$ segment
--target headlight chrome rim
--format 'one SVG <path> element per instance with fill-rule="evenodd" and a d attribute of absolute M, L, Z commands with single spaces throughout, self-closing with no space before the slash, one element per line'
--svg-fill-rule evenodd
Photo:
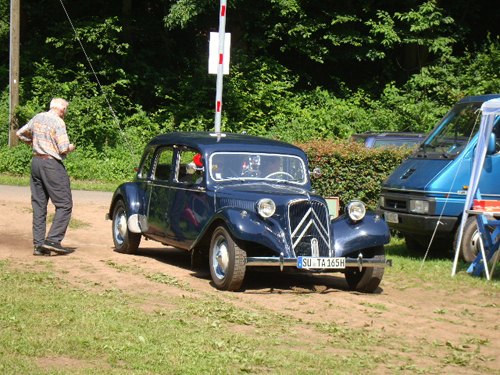
<path fill-rule="evenodd" d="M 275 203 L 272 199 L 268 198 L 264 198 L 260 200 L 259 200 L 257 204 L 257 211 L 260 216 L 264 218 L 268 218 L 274 215 L 274 214 L 276 210 L 276 205 Z"/>
<path fill-rule="evenodd" d="M 366 213 L 366 208 L 364 204 L 362 202 L 358 201 L 352 201 L 347 205 L 346 210 L 347 214 L 351 220 L 355 221 L 356 222 L 361 220 L 365 217 Z"/>

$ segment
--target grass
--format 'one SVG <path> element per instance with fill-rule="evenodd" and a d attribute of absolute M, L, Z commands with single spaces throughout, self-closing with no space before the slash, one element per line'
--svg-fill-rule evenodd
<path fill-rule="evenodd" d="M 480 337 L 463 337 L 462 342 L 436 341 L 405 342 L 403 338 L 367 325 L 363 328 L 353 328 L 345 322 L 310 323 L 286 314 L 261 308 L 236 306 L 230 293 L 221 298 L 216 294 L 195 294 L 189 287 L 166 273 L 152 273 L 138 265 L 130 266 L 108 261 L 102 262 L 124 274 L 134 275 L 188 293 L 162 293 L 156 296 L 145 290 L 143 294 L 129 295 L 117 288 L 82 289 L 69 284 L 60 277 L 56 266 L 49 260 L 37 261 L 35 266 L 14 267 L 8 259 L 0 262 L 0 374 L 65 374 L 70 367 L 73 374 L 311 374 L 414 373 L 444 373 L 417 365 L 419 358 L 431 358 L 441 364 L 461 367 L 481 372 L 480 364 L 495 360 L 483 356 L 478 348 L 489 345 L 488 340 Z M 444 289 L 452 291 L 457 287 L 479 287 L 486 294 L 497 295 L 500 289 L 498 279 L 488 282 L 460 272 L 454 279 L 448 276 L 451 261 L 431 260 L 419 271 L 420 261 L 395 254 L 402 243 L 396 239 L 387 247 L 396 266 L 387 271 L 390 281 L 421 285 L 432 279 Z M 362 307 L 383 315 L 389 309 L 385 304 L 361 302 Z M 435 309 L 436 319 L 450 318 L 450 313 L 443 309 Z M 158 307 L 143 309 L 137 306 L 150 306 L 150 300 L 162 301 Z M 473 318 L 465 306 L 459 314 Z M 314 343 L 306 337 L 314 337 Z"/>
<path fill-rule="evenodd" d="M 175 289 L 179 292 L 154 294 L 146 290 L 141 294 L 130 295 L 117 288 L 79 288 L 63 280 L 64 271 L 58 270 L 53 261 L 44 259 L 35 261 L 35 266 L 14 264 L 9 259 L 0 262 L 0 373 L 5 374 L 170 374 L 347 374 L 382 373 L 400 374 L 413 373 L 446 373 L 441 368 L 448 365 L 458 373 L 497 373 L 486 365 L 497 358 L 486 358 L 479 347 L 492 345 L 487 338 L 466 336 L 459 342 L 421 340 L 416 342 L 405 342 L 404 337 L 371 327 L 355 328 L 346 322 L 327 321 L 320 323 L 311 323 L 294 317 L 289 312 L 298 309 L 284 307 L 282 313 L 253 306 L 241 307 L 237 294 L 225 293 L 223 299 L 217 294 L 195 293 L 189 285 L 166 273 L 154 273 L 137 265 L 131 266 L 103 260 L 105 264 L 126 276 L 131 275 Z M 493 297 L 487 308 L 498 309 L 497 297 L 500 291 L 498 272 L 490 282 L 481 277 L 472 277 L 466 273 L 466 264 L 460 263 L 457 275 L 450 278 L 452 260 L 432 258 L 425 261 L 408 253 L 403 240 L 395 238 L 387 248 L 388 258 L 393 259 L 393 267 L 387 270 L 385 280 L 402 290 L 429 285 L 451 294 L 473 288 Z M 431 310 L 434 320 L 452 321 L 460 316 L 476 319 L 464 305 L 455 314 L 437 306 Z M 390 311 L 389 305 L 373 301 L 359 303 L 371 320 Z M 309 305 L 310 295 L 296 294 L 300 305 L 307 305 L 307 314 L 319 314 L 314 305 Z M 341 301 L 332 299 L 334 309 L 344 308 Z M 157 306 L 151 305 L 152 300 L 162 302 Z"/>
<path fill-rule="evenodd" d="M 252 373 L 300 374 L 349 372 L 358 373 L 371 368 L 382 359 L 369 354 L 369 346 L 373 344 L 374 335 L 362 335 L 354 330 L 319 327 L 329 338 L 311 349 L 293 330 L 305 324 L 284 314 L 246 310 L 213 296 L 203 298 L 164 296 L 164 301 L 177 307 L 146 312 L 134 306 L 138 298 L 126 295 L 117 289 L 100 293 L 84 290 L 70 286 L 51 271 L 16 270 L 6 261 L 0 261 L 0 281 L 4 286 L 0 292 L 0 325 L 2 332 L 0 339 L 0 373 L 5 374 L 54 374 L 65 373 L 65 366 L 71 364 L 71 374 L 116 374 L 120 373 L 143 374 L 229 374 Z M 353 354 L 340 357 L 323 349 L 334 342 L 336 347 L 356 348 Z M 253 327 L 240 335 L 238 327 Z M 358 350 L 367 354 L 359 355 Z"/>
<path fill-rule="evenodd" d="M 498 265 L 491 281 L 489 281 L 484 277 L 473 277 L 467 273 L 468 264 L 461 261 L 458 262 L 456 274 L 450 278 L 453 266 L 453 254 L 447 254 L 447 257 L 437 257 L 429 256 L 425 260 L 423 255 L 416 255 L 409 252 L 405 244 L 403 239 L 393 237 L 389 246 L 386 246 L 386 256 L 393 260 L 393 266 L 390 270 L 391 274 L 396 277 L 400 285 L 398 288 L 403 289 L 417 285 L 421 285 L 427 282 L 440 284 L 450 288 L 450 292 L 464 284 L 473 287 L 484 287 L 489 290 L 491 286 L 495 290 L 499 288 L 500 274 L 500 270 Z"/>

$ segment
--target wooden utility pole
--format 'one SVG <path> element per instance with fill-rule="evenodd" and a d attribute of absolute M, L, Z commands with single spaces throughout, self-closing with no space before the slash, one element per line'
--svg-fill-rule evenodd
<path fill-rule="evenodd" d="M 20 39 L 20 0 L 11 0 L 10 25 L 10 53 L 9 66 L 10 76 L 9 91 L 10 95 L 9 108 L 10 130 L 9 135 L 9 147 L 13 147 L 18 144 L 18 140 L 16 133 L 19 127 L 18 124 L 18 119 L 15 112 L 16 108 L 19 104 L 19 61 Z"/>

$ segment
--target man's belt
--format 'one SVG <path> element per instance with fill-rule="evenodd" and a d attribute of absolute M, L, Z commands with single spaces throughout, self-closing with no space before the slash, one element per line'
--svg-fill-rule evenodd
<path fill-rule="evenodd" d="M 33 156 L 37 158 L 44 159 L 55 159 L 55 158 L 49 155 L 45 154 L 34 154 Z"/>

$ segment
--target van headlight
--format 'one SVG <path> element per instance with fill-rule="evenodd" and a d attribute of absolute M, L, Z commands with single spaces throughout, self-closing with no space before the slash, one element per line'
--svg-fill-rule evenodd
<path fill-rule="evenodd" d="M 264 218 L 268 218 L 274 215 L 274 214 L 276 210 L 276 205 L 275 203 L 272 199 L 266 198 L 259 200 L 257 204 L 257 210 L 258 214 Z"/>
<path fill-rule="evenodd" d="M 410 200 L 410 212 L 414 213 L 423 214 L 428 214 L 429 212 L 429 202 L 425 200 Z"/>
<path fill-rule="evenodd" d="M 352 201 L 347 205 L 346 210 L 347 213 L 351 220 L 355 221 L 359 221 L 363 219 L 364 218 L 366 213 L 366 209 L 363 203 L 359 201 Z"/>

